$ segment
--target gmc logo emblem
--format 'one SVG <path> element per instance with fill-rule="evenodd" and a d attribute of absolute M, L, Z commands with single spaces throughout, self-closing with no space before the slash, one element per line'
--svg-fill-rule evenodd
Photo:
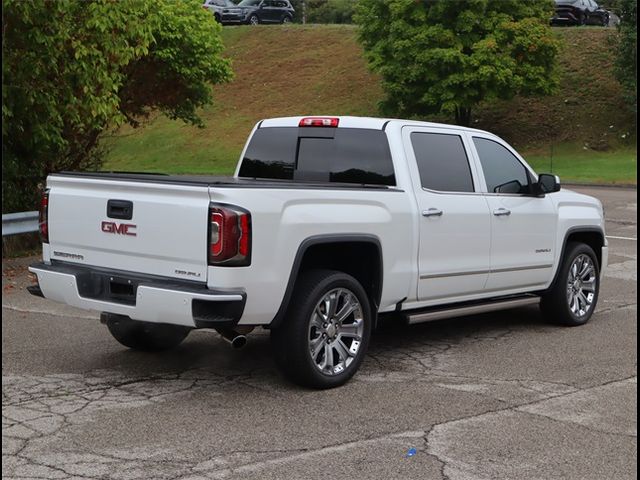
<path fill-rule="evenodd" d="M 110 233 L 124 235 L 133 236 L 137 236 L 136 232 L 132 230 L 138 227 L 133 224 L 119 224 L 116 222 L 103 221 L 101 225 L 101 230 L 106 233 Z"/>

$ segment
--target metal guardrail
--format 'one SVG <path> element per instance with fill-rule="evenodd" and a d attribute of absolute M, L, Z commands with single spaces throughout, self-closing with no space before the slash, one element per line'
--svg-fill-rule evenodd
<path fill-rule="evenodd" d="M 2 237 L 24 233 L 37 232 L 39 229 L 39 211 L 30 211 L 28 212 L 21 212 L 2 215 Z"/>

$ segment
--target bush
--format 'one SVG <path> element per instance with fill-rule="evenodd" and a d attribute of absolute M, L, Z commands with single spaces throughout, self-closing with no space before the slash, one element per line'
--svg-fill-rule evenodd
<path fill-rule="evenodd" d="M 39 196 L 38 187 L 49 173 L 62 170 L 97 169 L 103 161 L 99 141 L 104 132 L 125 122 L 135 126 L 154 109 L 173 118 L 200 125 L 197 108 L 212 102 L 211 84 L 226 81 L 231 77 L 229 62 L 221 57 L 223 48 L 219 27 L 210 13 L 202 9 L 200 0 L 174 2 L 170 0 L 94 0 L 88 1 L 4 0 L 3 5 L 3 147 L 2 192 L 3 212 L 36 209 Z"/>

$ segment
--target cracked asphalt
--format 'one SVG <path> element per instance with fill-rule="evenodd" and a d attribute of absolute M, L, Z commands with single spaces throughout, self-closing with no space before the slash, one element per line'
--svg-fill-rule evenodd
<path fill-rule="evenodd" d="M 252 334 L 244 350 L 233 351 L 214 332 L 194 331 L 179 348 L 162 354 L 132 352 L 119 345 L 98 321 L 98 315 L 29 296 L 23 288 L 30 283 L 25 266 L 36 259 L 3 260 L 2 357 L 2 478 L 101 479 L 320 478 L 413 479 L 636 479 L 637 431 L 637 240 L 637 190 L 594 188 L 573 188 L 600 198 L 605 206 L 610 237 L 610 269 L 602 286 L 598 309 L 588 325 L 577 328 L 563 328 L 548 324 L 535 307 L 405 327 L 387 323 L 375 334 L 361 371 L 344 387 L 328 391 L 310 391 L 288 384 L 278 373 L 269 352 L 268 336 L 262 331 Z"/>

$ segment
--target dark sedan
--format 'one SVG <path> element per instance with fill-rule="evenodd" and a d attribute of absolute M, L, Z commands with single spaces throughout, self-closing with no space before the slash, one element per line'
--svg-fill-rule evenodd
<path fill-rule="evenodd" d="M 609 26 L 609 12 L 601 7 L 593 0 L 555 0 L 555 14 L 551 21 L 551 25 L 590 25 Z"/>

